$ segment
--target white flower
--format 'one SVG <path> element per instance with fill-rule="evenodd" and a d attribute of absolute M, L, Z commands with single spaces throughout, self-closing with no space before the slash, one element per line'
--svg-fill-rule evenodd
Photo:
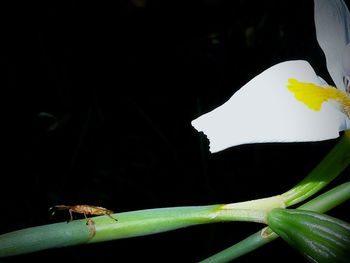
<path fill-rule="evenodd" d="M 317 141 L 332 139 L 338 137 L 340 131 L 350 129 L 350 101 L 345 91 L 349 91 L 350 61 L 350 14 L 343 0 L 315 0 L 315 19 L 317 39 L 326 56 L 327 67 L 332 78 L 338 89 L 328 86 L 314 71 L 307 61 L 300 60 L 283 62 L 268 69 L 251 80 L 233 95 L 226 103 L 210 112 L 192 121 L 192 125 L 199 131 L 203 131 L 207 136 L 210 142 L 210 151 L 214 153 L 236 145 L 249 143 L 270 142 L 294 142 Z"/>

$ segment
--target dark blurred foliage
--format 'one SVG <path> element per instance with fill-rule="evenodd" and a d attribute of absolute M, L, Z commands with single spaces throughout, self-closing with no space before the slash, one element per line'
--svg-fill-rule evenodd
<path fill-rule="evenodd" d="M 293 59 L 307 59 L 319 75 L 331 83 L 323 54 L 316 41 L 313 19 L 313 1 L 297 0 L 280 1 L 274 0 L 255 1 L 249 0 L 234 1 L 222 0 L 192 1 L 120 0 L 112 3 L 96 2 L 58 1 L 30 2 L 2 8 L 3 18 L 1 65 L 4 73 L 3 84 L 4 115 L 3 124 L 3 160 L 1 202 L 1 233 L 67 219 L 64 214 L 54 220 L 48 217 L 48 207 L 57 204 L 90 204 L 104 206 L 118 212 L 161 207 L 214 204 L 241 201 L 274 195 L 286 191 L 304 177 L 335 144 L 337 140 L 313 143 L 242 145 L 213 155 L 209 154 L 206 140 L 190 126 L 191 120 L 223 103 L 239 88 L 252 78 L 275 63 Z M 112 259 L 122 263 L 125 257 L 132 261 L 195 262 L 221 250 L 260 229 L 260 225 L 245 223 L 227 223 L 201 226 L 150 236 L 89 245 L 50 250 L 4 260 L 10 262 L 21 260 L 58 258 L 64 260 Z M 257 258 L 274 262 L 304 260 L 280 239 L 242 258 L 236 262 L 254 262 Z M 349 209 L 349 204 L 344 204 L 330 213 L 348 221 L 350 216 L 342 211 Z M 346 175 L 336 180 L 335 185 L 345 180 Z"/>

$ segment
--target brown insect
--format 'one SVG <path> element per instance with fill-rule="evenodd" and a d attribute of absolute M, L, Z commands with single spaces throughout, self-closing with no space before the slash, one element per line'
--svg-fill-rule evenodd
<path fill-rule="evenodd" d="M 90 223 L 88 218 L 87 215 L 106 215 L 113 219 L 113 220 L 117 221 L 119 221 L 110 215 L 114 212 L 112 211 L 102 207 L 87 205 L 75 205 L 71 206 L 63 205 L 55 205 L 48 210 L 51 211 L 51 216 L 52 216 L 59 210 L 68 210 L 70 214 L 70 218 L 69 222 L 73 220 L 73 213 L 77 213 L 84 214 L 85 217 L 87 221 L 87 225 Z"/>
<path fill-rule="evenodd" d="M 53 212 L 51 212 L 51 217 L 59 210 L 68 210 L 70 214 L 70 218 L 67 223 L 73 220 L 73 213 L 77 213 L 84 214 L 84 215 L 86 219 L 86 224 L 88 227 L 92 238 L 96 233 L 96 230 L 94 221 L 90 218 L 87 217 L 87 215 L 106 215 L 113 219 L 113 220 L 117 221 L 119 221 L 110 215 L 114 212 L 112 211 L 102 207 L 86 205 L 76 205 L 72 206 L 62 205 L 55 205 L 48 210 Z"/>

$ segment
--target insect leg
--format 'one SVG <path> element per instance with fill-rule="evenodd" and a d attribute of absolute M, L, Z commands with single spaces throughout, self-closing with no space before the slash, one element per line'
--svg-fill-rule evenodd
<path fill-rule="evenodd" d="M 92 220 L 91 219 L 88 218 L 85 212 L 83 213 L 86 220 L 86 225 L 89 225 L 90 223 L 90 220 L 91 220 L 92 223 L 94 224 Z"/>
<path fill-rule="evenodd" d="M 67 223 L 73 220 L 73 218 L 72 209 L 69 209 L 70 217 L 70 219 Z"/>
<path fill-rule="evenodd" d="M 108 213 L 106 215 L 113 219 L 113 220 L 118 221 L 116 218 L 112 217 L 112 215 Z"/>
<path fill-rule="evenodd" d="M 88 227 L 91 237 L 94 237 L 96 233 L 96 230 L 94 221 L 90 218 L 85 218 L 87 219 L 87 223 L 86 223 Z"/>

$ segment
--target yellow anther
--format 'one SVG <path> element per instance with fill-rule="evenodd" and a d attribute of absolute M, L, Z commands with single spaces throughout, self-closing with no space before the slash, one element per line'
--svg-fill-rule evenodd
<path fill-rule="evenodd" d="M 350 100 L 346 93 L 339 90 L 335 88 L 330 86 L 324 87 L 319 86 L 312 83 L 299 82 L 298 80 L 294 79 L 288 79 L 288 90 L 294 93 L 296 99 L 302 102 L 311 109 L 317 111 L 321 109 L 323 102 L 327 102 L 328 100 L 332 100 L 338 102 L 341 106 L 344 113 L 350 118 Z"/>

